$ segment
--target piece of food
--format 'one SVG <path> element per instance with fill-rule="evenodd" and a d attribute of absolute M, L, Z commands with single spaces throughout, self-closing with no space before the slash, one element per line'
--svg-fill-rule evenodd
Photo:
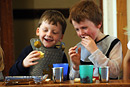
<path fill-rule="evenodd" d="M 79 83 L 80 82 L 80 78 L 75 78 L 74 81 L 75 83 Z"/>
<path fill-rule="evenodd" d="M 41 45 L 40 41 L 35 41 L 34 45 L 36 48 L 40 48 L 41 46 Z"/>
<path fill-rule="evenodd" d="M 51 81 L 51 79 L 46 79 L 45 82 L 47 82 Z"/>
<path fill-rule="evenodd" d="M 97 82 L 96 81 L 96 78 L 93 78 L 93 83 Z"/>
<path fill-rule="evenodd" d="M 40 58 L 44 58 L 44 53 L 40 51 L 38 51 L 40 54 Z"/>

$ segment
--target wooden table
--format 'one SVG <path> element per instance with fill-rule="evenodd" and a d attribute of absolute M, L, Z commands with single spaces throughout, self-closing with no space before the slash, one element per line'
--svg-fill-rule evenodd
<path fill-rule="evenodd" d="M 21 85 L 9 85 L 5 86 L 1 84 L 3 84 L 3 82 L 0 82 L 0 87 L 130 87 L 130 80 L 125 81 L 123 80 L 111 80 L 107 83 L 100 83 L 97 79 L 95 83 L 74 83 L 74 81 L 72 80 L 68 81 L 64 81 L 63 83 L 52 83 L 54 82 L 51 83 L 37 84 Z"/>

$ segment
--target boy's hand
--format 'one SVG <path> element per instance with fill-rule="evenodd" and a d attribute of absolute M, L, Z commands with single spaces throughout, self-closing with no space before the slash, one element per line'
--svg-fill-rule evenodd
<path fill-rule="evenodd" d="M 40 59 L 40 53 L 37 51 L 33 51 L 31 52 L 30 52 L 28 56 L 23 60 L 23 66 L 26 67 L 30 67 L 30 66 L 38 64 L 38 62 L 32 62 L 37 60 Z"/>
<path fill-rule="evenodd" d="M 72 61 L 74 65 L 73 67 L 75 70 L 79 70 L 80 61 L 81 53 L 81 48 L 78 48 L 78 53 L 75 52 L 77 51 L 75 51 L 77 47 L 76 45 L 75 47 L 71 47 L 69 50 L 68 55 L 69 53 L 70 58 Z"/>
<path fill-rule="evenodd" d="M 81 44 L 91 53 L 95 52 L 98 48 L 96 45 L 95 41 L 91 38 L 91 37 L 87 36 L 86 37 L 82 39 Z"/>

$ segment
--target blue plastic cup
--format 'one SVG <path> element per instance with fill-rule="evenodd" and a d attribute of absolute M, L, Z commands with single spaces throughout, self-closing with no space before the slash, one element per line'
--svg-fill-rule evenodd
<path fill-rule="evenodd" d="M 56 63 L 58 64 L 53 64 L 53 68 L 56 67 L 63 67 L 63 80 L 66 81 L 67 80 L 68 68 L 68 63 Z"/>

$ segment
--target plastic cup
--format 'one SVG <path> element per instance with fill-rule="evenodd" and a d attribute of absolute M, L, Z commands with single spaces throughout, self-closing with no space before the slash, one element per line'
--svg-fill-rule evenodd
<path fill-rule="evenodd" d="M 56 63 L 58 64 L 53 64 L 53 68 L 56 67 L 63 67 L 63 81 L 66 81 L 67 80 L 68 68 L 68 63 Z"/>
<path fill-rule="evenodd" d="M 93 65 L 81 65 L 79 66 L 80 76 L 80 82 L 83 83 L 92 83 L 93 75 Z"/>

